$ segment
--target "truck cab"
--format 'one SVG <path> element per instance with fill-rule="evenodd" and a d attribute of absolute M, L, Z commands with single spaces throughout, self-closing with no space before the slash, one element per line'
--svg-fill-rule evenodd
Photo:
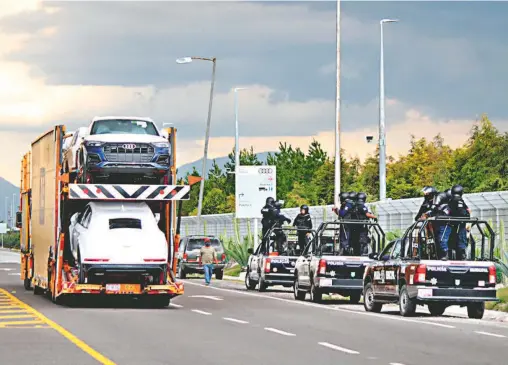
<path fill-rule="evenodd" d="M 493 261 L 495 234 L 488 223 L 477 219 L 463 218 L 432 218 L 418 221 L 409 227 L 402 237 L 389 243 L 379 255 L 370 255 L 374 260 L 366 270 L 363 281 L 364 289 L 364 306 L 367 311 L 380 312 L 384 303 L 398 303 L 401 316 L 410 316 L 415 314 L 417 305 L 427 305 L 431 315 L 442 315 L 448 306 L 455 305 L 466 306 L 470 318 L 482 319 L 486 301 L 496 301 L 496 267 Z M 452 228 L 462 224 L 467 224 L 469 228 L 468 239 L 468 258 L 462 261 L 438 259 L 436 243 L 433 232 L 435 227 L 441 224 L 451 225 Z"/>
<path fill-rule="evenodd" d="M 294 296 L 296 300 L 305 300 L 306 294 L 310 292 L 311 300 L 315 302 L 322 302 L 322 294 L 338 294 L 349 297 L 351 303 L 355 304 L 359 302 L 362 294 L 363 286 L 362 280 L 365 268 L 372 260 L 368 255 L 377 252 L 384 246 L 385 239 L 384 232 L 376 221 L 343 220 L 322 223 L 317 230 L 315 239 L 309 243 L 297 261 L 294 277 Z M 341 249 L 341 241 L 348 236 L 350 250 Z M 359 232 L 365 233 L 367 238 L 364 247 L 360 246 Z"/>

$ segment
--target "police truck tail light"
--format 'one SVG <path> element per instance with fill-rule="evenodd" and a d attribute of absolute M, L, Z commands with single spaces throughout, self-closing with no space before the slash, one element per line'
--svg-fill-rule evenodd
<path fill-rule="evenodd" d="M 421 264 L 417 266 L 416 270 L 415 279 L 415 283 L 425 283 L 426 279 L 426 265 L 422 264 Z"/>
<path fill-rule="evenodd" d="M 322 258 L 319 262 L 318 273 L 322 275 L 324 275 L 326 272 L 326 261 L 323 259 Z"/>
<path fill-rule="evenodd" d="M 264 271 L 267 273 L 271 272 L 270 271 L 270 261 L 271 261 L 268 257 L 266 260 L 265 258 Z"/>
<path fill-rule="evenodd" d="M 496 268 L 494 265 L 489 267 L 489 284 L 496 284 Z"/>
<path fill-rule="evenodd" d="M 224 252 L 221 257 L 221 261 L 225 261 L 226 259 L 226 255 Z"/>
<path fill-rule="evenodd" d="M 188 257 L 187 253 L 184 253 L 183 256 L 183 260 L 186 261 Z"/>

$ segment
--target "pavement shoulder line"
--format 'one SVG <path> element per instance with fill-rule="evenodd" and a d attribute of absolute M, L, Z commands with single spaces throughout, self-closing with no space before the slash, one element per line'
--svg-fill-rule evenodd
<path fill-rule="evenodd" d="M 9 297 L 13 302 L 17 303 L 20 308 L 23 308 L 37 317 L 42 321 L 55 330 L 75 345 L 100 363 L 104 365 L 116 365 L 115 363 L 98 352 L 81 340 L 61 326 L 55 322 L 51 320 L 42 314 L 7 291 L 0 288 L 0 293 L 1 293 Z"/>

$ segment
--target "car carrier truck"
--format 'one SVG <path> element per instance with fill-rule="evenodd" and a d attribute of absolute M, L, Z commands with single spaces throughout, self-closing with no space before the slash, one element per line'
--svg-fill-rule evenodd
<path fill-rule="evenodd" d="M 168 128 L 168 139 L 171 147 L 170 166 L 166 185 L 145 185 L 79 184 L 69 181 L 69 172 L 64 169 L 62 147 L 66 127 L 58 125 L 35 140 L 31 145 L 31 150 L 22 158 L 21 173 L 20 210 L 17 215 L 17 224 L 21 231 L 21 278 L 24 282 L 24 287 L 38 295 L 45 294 L 56 303 L 65 303 L 68 298 L 76 299 L 82 296 L 98 296 L 119 295 L 136 297 L 154 307 L 168 306 L 171 298 L 183 294 L 183 284 L 175 281 L 174 253 L 178 251 L 179 232 L 176 203 L 189 199 L 190 185 L 176 185 L 176 149 L 176 128 Z M 113 263 L 104 262 L 108 260 L 90 258 L 86 269 L 73 256 L 70 244 L 69 227 L 76 213 L 82 213 L 92 201 L 103 205 L 111 201 L 111 207 L 133 202 L 146 203 L 158 219 L 158 227 L 166 237 L 167 255 L 165 259 L 145 259 L 146 263 L 125 265 L 118 264 L 118 259 Z M 87 269 L 88 278 L 82 271 Z"/>

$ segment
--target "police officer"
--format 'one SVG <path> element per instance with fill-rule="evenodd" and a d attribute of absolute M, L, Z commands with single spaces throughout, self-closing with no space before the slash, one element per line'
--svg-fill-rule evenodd
<path fill-rule="evenodd" d="M 434 200 L 438 192 L 434 187 L 430 186 L 425 186 L 422 190 L 422 191 L 424 195 L 424 200 L 418 212 L 415 217 L 415 221 L 417 221 L 421 218 L 423 214 L 431 210 L 434 202 Z"/>
<path fill-rule="evenodd" d="M 290 219 L 285 215 L 281 212 L 282 203 L 280 201 L 276 201 L 274 204 L 275 211 L 274 214 L 272 227 L 277 228 L 281 228 L 284 222 L 291 223 L 291 219 Z M 277 251 L 280 255 L 283 251 L 283 244 L 286 240 L 286 236 L 282 230 L 276 230 L 274 239 L 275 241 Z"/>
<path fill-rule="evenodd" d="M 312 228 L 312 221 L 311 217 L 309 213 L 309 207 L 306 205 L 302 205 L 300 208 L 300 213 L 294 218 L 293 226 L 297 228 L 298 243 L 301 250 L 305 247 L 307 243 L 306 237 Z"/>
<path fill-rule="evenodd" d="M 339 220 L 350 219 L 354 209 L 354 202 L 350 197 L 357 193 L 351 192 L 340 192 L 339 199 L 341 204 L 339 208 L 335 207 L 334 206 L 333 210 L 338 216 Z M 340 224 L 340 231 L 339 235 L 340 245 L 339 251 L 341 255 L 345 253 L 349 252 L 350 244 L 350 228 L 348 224 Z"/>
<path fill-rule="evenodd" d="M 464 191 L 462 185 L 454 185 L 451 189 L 451 199 L 450 204 L 449 202 L 452 217 L 466 218 L 470 217 L 471 210 L 464 201 L 462 196 Z M 466 260 L 467 236 L 466 223 L 458 223 L 456 230 L 457 234 L 457 250 L 456 252 L 458 260 Z"/>
<path fill-rule="evenodd" d="M 441 251 L 439 257 L 444 260 L 448 260 L 448 251 L 449 247 L 448 244 L 452 230 L 450 223 L 446 222 L 439 222 L 435 228 L 437 228 L 437 237 L 435 237 L 436 243 L 438 243 Z M 443 217 L 450 217 L 451 211 L 449 204 L 449 195 L 445 192 L 440 192 L 436 197 L 432 206 L 431 210 L 425 214 L 425 216 L 436 217 L 438 218 Z"/>
<path fill-rule="evenodd" d="M 356 210 L 355 208 L 357 220 L 363 220 L 374 219 L 377 217 L 371 213 L 365 203 L 367 199 L 367 194 L 362 192 L 357 194 Z M 361 255 L 368 254 L 368 247 L 370 240 L 368 233 L 368 225 L 360 225 L 358 228 L 359 248 L 358 246 Z M 358 254 L 358 250 L 354 250 L 357 251 Z"/>
<path fill-rule="evenodd" d="M 266 242 L 267 237 L 265 237 L 270 228 L 273 226 L 276 214 L 275 201 L 273 197 L 268 197 L 265 202 L 265 206 L 261 209 L 262 217 L 263 217 L 261 221 L 262 225 L 262 245 Z"/>

